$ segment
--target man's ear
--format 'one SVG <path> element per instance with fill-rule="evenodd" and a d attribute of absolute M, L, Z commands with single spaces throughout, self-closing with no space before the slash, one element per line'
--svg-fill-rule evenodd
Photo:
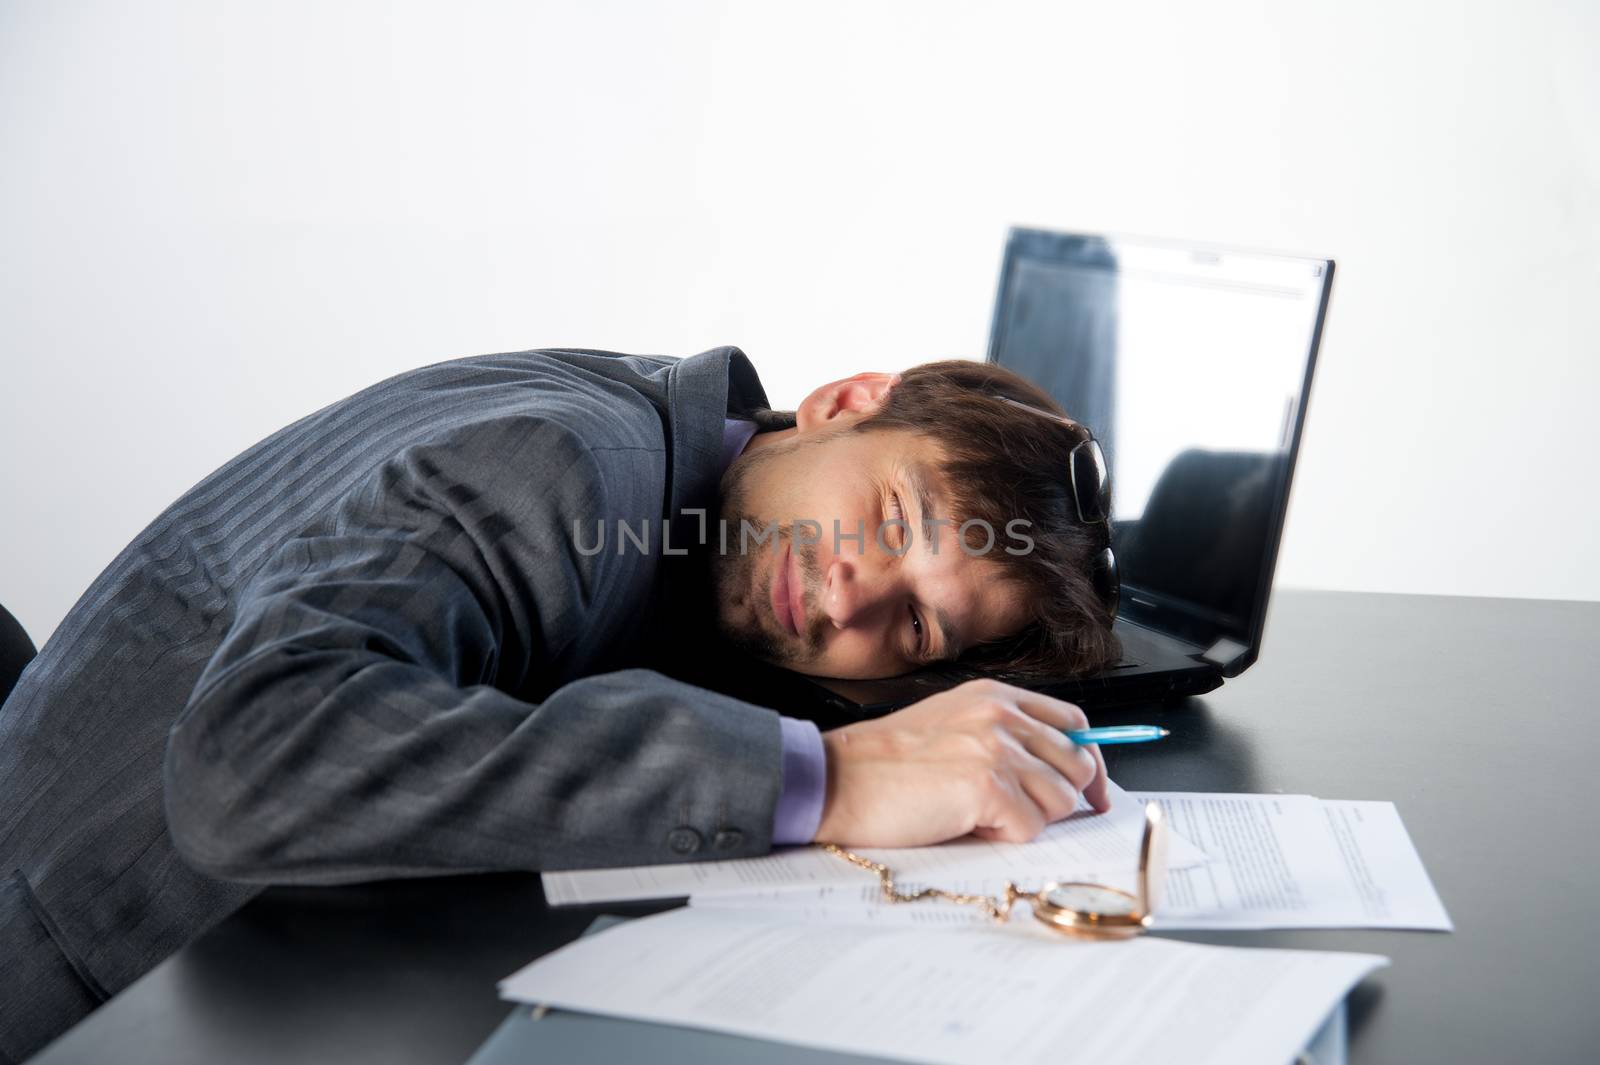
<path fill-rule="evenodd" d="M 796 412 L 796 428 L 802 433 L 836 422 L 841 418 L 852 419 L 865 416 L 877 411 L 900 379 L 900 374 L 865 372 L 818 387 L 802 401 Z"/>

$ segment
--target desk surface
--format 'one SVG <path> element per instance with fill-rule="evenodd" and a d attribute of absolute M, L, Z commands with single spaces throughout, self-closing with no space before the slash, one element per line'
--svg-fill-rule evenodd
<path fill-rule="evenodd" d="M 1097 724 L 1137 720 L 1169 725 L 1175 736 L 1159 745 L 1106 749 L 1113 777 L 1129 789 L 1309 793 L 1321 797 L 1394 800 L 1453 919 L 1456 933 L 1308 932 L 1184 934 L 1195 941 L 1377 952 L 1395 963 L 1360 986 L 1350 1001 L 1353 1062 L 1563 1062 L 1589 1059 L 1600 1043 L 1599 846 L 1590 800 L 1595 692 L 1600 689 L 1600 604 L 1302 592 L 1277 596 L 1260 663 L 1216 692 L 1176 707 L 1098 715 Z M 545 909 L 536 875 L 449 878 L 334 889 L 273 889 L 149 974 L 33 1059 L 42 1065 L 84 1062 L 230 1063 L 383 1061 L 387 1064 L 463 1062 L 504 1016 L 495 980 L 578 935 L 595 911 Z"/>

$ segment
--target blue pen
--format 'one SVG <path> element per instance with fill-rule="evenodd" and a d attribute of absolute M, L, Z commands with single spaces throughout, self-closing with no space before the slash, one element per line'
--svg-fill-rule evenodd
<path fill-rule="evenodd" d="M 1156 726 L 1138 725 L 1103 727 L 1066 731 L 1066 736 L 1074 743 L 1080 745 L 1091 744 L 1108 745 L 1149 742 L 1161 739 L 1170 735 L 1169 730 Z"/>

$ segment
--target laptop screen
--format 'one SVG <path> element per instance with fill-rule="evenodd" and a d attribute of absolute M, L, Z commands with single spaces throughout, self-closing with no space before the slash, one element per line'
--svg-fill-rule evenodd
<path fill-rule="evenodd" d="M 1262 628 L 1309 382 L 1333 267 L 1329 260 L 1246 253 L 1133 239 L 1014 230 L 1006 246 L 988 358 L 1035 381 L 1098 436 L 1107 459 L 1113 485 L 1113 539 L 1123 579 L 1123 614 L 1130 620 L 1177 636 L 1228 659 L 1253 659 Z"/>

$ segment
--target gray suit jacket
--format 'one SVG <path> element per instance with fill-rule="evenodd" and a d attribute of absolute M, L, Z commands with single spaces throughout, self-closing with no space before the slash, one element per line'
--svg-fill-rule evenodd
<path fill-rule="evenodd" d="M 616 548 L 615 519 L 652 525 L 692 507 L 715 509 L 724 414 L 767 405 L 755 372 L 738 349 L 720 348 L 683 360 L 582 351 L 529 351 L 455 360 L 405 373 L 305 417 L 231 460 L 164 511 L 94 582 L 24 674 L 0 716 L 0 943 L 70 967 L 95 998 L 115 992 L 270 882 L 324 883 L 474 870 L 537 869 L 759 855 L 767 851 L 782 771 L 778 715 L 640 668 L 660 626 L 691 604 L 672 599 L 672 557 Z M 0 965 L 0 1004 L 9 1012 L 31 976 Z M 606 551 L 587 556 L 574 548 L 574 521 L 592 545 L 597 518 L 612 526 Z M 0 1028 L 0 1052 L 17 1056 L 29 1037 Z M 697 518 L 679 519 L 673 542 L 691 543 Z"/>

